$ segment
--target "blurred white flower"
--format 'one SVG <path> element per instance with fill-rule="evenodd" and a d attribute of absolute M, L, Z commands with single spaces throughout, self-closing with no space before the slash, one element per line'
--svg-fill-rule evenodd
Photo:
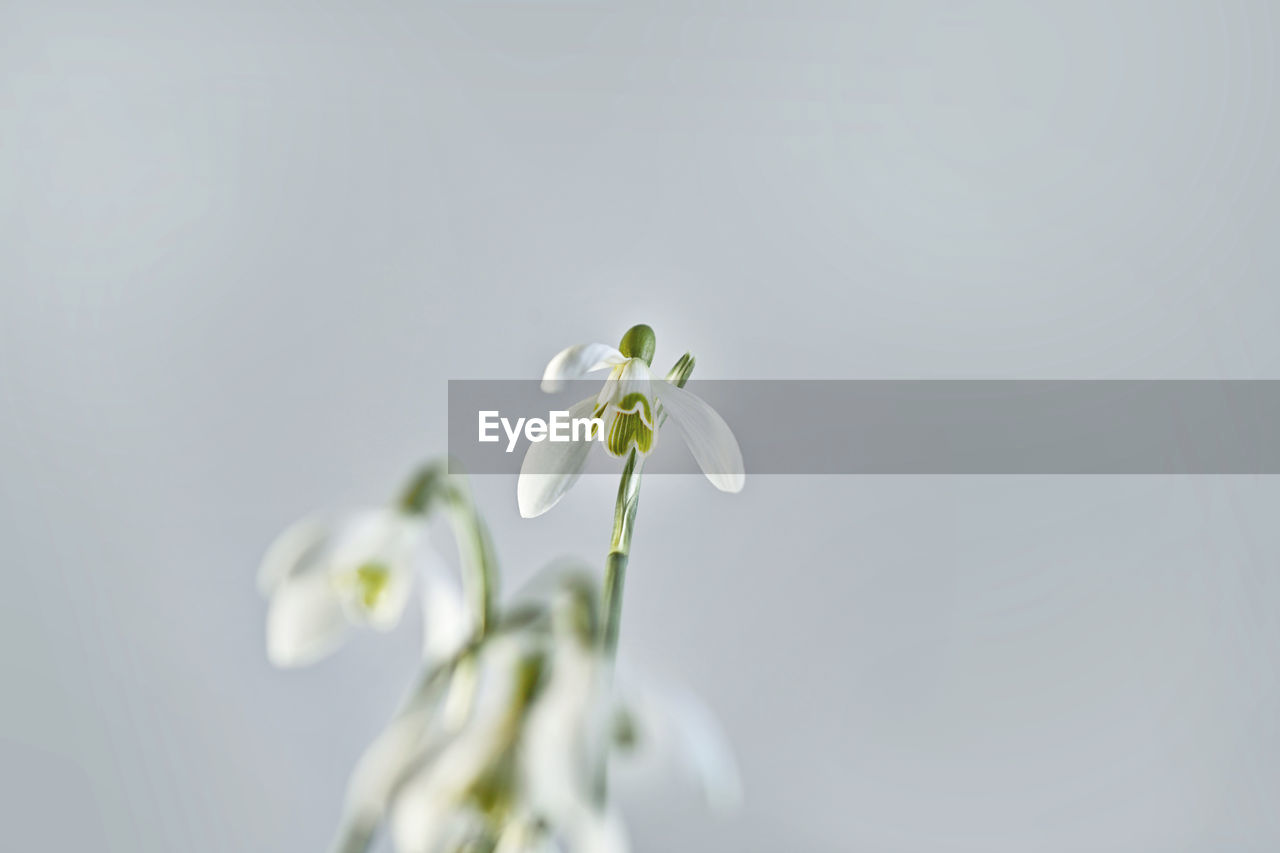
<path fill-rule="evenodd" d="M 585 853 L 627 850 L 626 840 L 619 821 L 607 811 L 601 796 L 609 746 L 608 703 L 610 668 L 597 643 L 595 617 L 597 603 L 593 584 L 585 578 L 566 575 L 550 601 L 550 652 L 542 687 L 524 719 L 524 733 L 518 745 L 519 780 L 526 808 L 556 832 L 566 850 Z"/>
<path fill-rule="evenodd" d="M 469 845 L 506 853 L 627 853 L 628 843 L 621 819 L 603 796 L 606 773 L 627 768 L 626 783 L 653 781 L 653 772 L 683 768 L 702 788 L 712 806 L 731 806 L 739 795 L 736 767 L 716 723 L 692 695 L 634 676 L 618 680 L 599 646 L 594 581 L 586 576 L 562 576 L 536 611 L 541 615 L 495 634 L 451 662 L 435 668 L 410 703 L 365 753 L 352 776 L 339 850 L 364 850 L 376 827 L 387 822 L 396 853 L 452 853 Z M 460 692 L 467 698 L 462 720 L 447 711 Z"/>
<path fill-rule="evenodd" d="M 724 738 L 706 709 L 689 694 L 634 675 L 618 679 L 600 646 L 595 583 L 589 576 L 564 573 L 534 582 L 539 597 L 526 601 L 525 616 L 432 670 L 404 710 L 362 756 L 350 783 L 343 829 L 337 851 L 364 851 L 378 826 L 386 822 L 396 853 L 448 853 L 472 847 L 503 853 L 627 853 L 629 846 L 622 820 L 603 795 L 607 774 L 625 768 L 629 784 L 654 781 L 652 774 L 678 768 L 688 771 L 713 806 L 732 806 L 739 797 L 738 775 Z M 461 716 L 448 710 L 462 694 L 465 708 Z"/>
<path fill-rule="evenodd" d="M 722 813 L 740 807 L 743 797 L 741 779 L 731 745 L 716 717 L 701 699 L 688 688 L 659 681 L 643 673 L 618 672 L 614 694 L 613 732 L 615 744 L 613 752 L 612 775 L 622 785 L 640 788 L 652 785 L 655 780 L 681 776 L 698 787 L 708 808 Z"/>
<path fill-rule="evenodd" d="M 523 795 L 528 808 L 560 833 L 568 851 L 626 851 L 627 843 L 622 823 L 602 798 L 605 779 L 612 790 L 616 770 L 628 770 L 626 781 L 633 785 L 665 783 L 673 770 L 682 772 L 696 784 L 712 809 L 725 810 L 735 807 L 741 800 L 741 785 L 732 752 L 715 718 L 692 693 L 635 673 L 617 673 L 588 626 L 595 598 L 587 580 L 564 586 L 558 602 L 553 603 L 553 651 L 542 689 L 526 717 L 524 735 L 519 744 Z"/>
<path fill-rule="evenodd" d="M 653 450 L 662 416 L 667 414 L 679 429 L 703 473 L 717 488 L 729 492 L 740 491 L 746 478 L 739 444 L 723 418 L 705 401 L 673 383 L 655 378 L 650 367 L 653 351 L 653 332 L 646 326 L 637 326 L 628 332 L 621 349 L 600 343 L 583 344 L 564 349 L 548 363 L 541 385 L 546 392 L 559 391 L 566 382 L 606 368 L 611 371 L 601 393 L 573 405 L 568 418 L 598 418 L 603 421 L 605 449 L 613 456 L 624 457 L 634 449 L 641 458 Z M 536 517 L 554 506 L 577 480 L 586 461 L 592 440 L 531 442 L 525 457 L 518 483 L 518 504 L 523 517 Z"/>
<path fill-rule="evenodd" d="M 532 654 L 524 637 L 505 637 L 489 642 L 478 657 L 481 672 L 469 716 L 460 727 L 436 726 L 432 736 L 420 738 L 416 749 L 401 753 L 401 766 L 390 768 L 398 781 L 389 787 L 390 831 L 397 853 L 448 853 L 472 841 L 495 838 L 519 810 L 511 752 L 520 732 L 523 717 L 541 676 L 539 658 Z M 374 795 L 384 786 L 377 780 Z"/>
<path fill-rule="evenodd" d="M 283 532 L 269 548 L 258 572 L 258 589 L 270 599 L 267 620 L 267 650 L 270 661 L 281 668 L 310 664 L 335 650 L 352 626 L 366 626 L 385 632 L 396 626 L 410 596 L 415 568 L 427 552 L 423 517 L 387 507 L 358 512 L 332 522 L 313 517 L 301 520 Z"/>

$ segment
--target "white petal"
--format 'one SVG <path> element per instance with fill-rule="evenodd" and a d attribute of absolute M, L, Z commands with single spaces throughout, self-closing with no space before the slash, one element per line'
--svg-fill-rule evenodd
<path fill-rule="evenodd" d="M 469 639 L 473 629 L 472 622 L 461 591 L 457 583 L 438 572 L 427 571 L 423 576 L 423 610 L 424 656 L 428 662 L 442 661 L 454 655 Z"/>
<path fill-rule="evenodd" d="M 257 583 L 260 592 L 268 597 L 287 577 L 303 568 L 319 552 L 328 535 L 329 527 L 319 516 L 311 516 L 297 521 L 280 534 L 268 548 L 258 572 Z"/>
<path fill-rule="evenodd" d="M 518 505 L 522 516 L 528 518 L 536 517 L 554 506 L 576 482 L 580 475 L 593 442 L 589 440 L 555 442 L 548 440 L 531 442 L 524 458 L 517 486 Z M 588 398 L 572 406 L 569 411 L 569 419 L 590 417 L 595 405 L 595 398 Z"/>
<path fill-rule="evenodd" d="M 652 400 L 651 391 L 653 380 L 652 372 L 647 364 L 641 359 L 635 358 L 627 361 L 620 372 L 615 401 L 619 401 L 631 393 L 639 393 L 647 400 Z"/>
<path fill-rule="evenodd" d="M 601 389 L 596 395 L 595 402 L 597 408 L 605 406 L 616 400 L 616 394 L 619 389 L 619 380 L 627 366 L 628 362 L 623 362 L 613 366 Z"/>
<path fill-rule="evenodd" d="M 742 801 L 741 780 L 731 747 L 719 724 L 710 711 L 700 700 L 688 693 L 674 692 L 666 697 L 667 708 L 685 765 L 699 781 L 711 807 L 726 810 L 737 807 Z"/>
<path fill-rule="evenodd" d="M 740 775 L 728 740 L 713 714 L 696 696 L 686 690 L 647 681 L 630 685 L 623 703 L 636 735 L 635 769 L 643 773 L 646 766 L 651 770 L 678 765 L 698 784 L 712 809 L 729 810 L 739 805 L 742 798 Z"/>
<path fill-rule="evenodd" d="M 526 716 L 524 737 L 521 742 L 521 768 L 530 806 L 556 823 L 562 823 L 590 806 L 591 788 L 604 737 L 599 712 L 606 707 L 599 656 L 579 642 L 571 638 L 557 642 L 549 681 Z"/>
<path fill-rule="evenodd" d="M 614 812 L 602 814 L 594 813 L 586 816 L 572 829 L 570 839 L 570 849 L 587 853 L 627 853 L 629 846 L 624 825 Z"/>
<path fill-rule="evenodd" d="M 397 792 L 391 818 L 391 833 L 397 853 L 435 853 L 448 848 L 448 840 L 466 832 L 467 815 L 459 807 L 466 792 L 493 761 L 502 745 L 501 729 L 505 721 L 502 714 L 493 714 L 464 730 L 403 784 Z"/>
<path fill-rule="evenodd" d="M 424 739 L 436 709 L 431 706 L 413 711 L 395 719 L 381 735 L 367 748 L 357 764 L 348 787 L 345 819 L 348 825 L 367 831 L 379 823 L 389 807 L 392 794 L 405 772 L 419 757 Z"/>
<path fill-rule="evenodd" d="M 695 395 L 670 383 L 658 383 L 656 389 L 663 407 L 680 429 L 698 465 L 713 485 L 725 492 L 738 492 L 744 487 L 745 475 L 741 451 L 737 441 L 728 425 L 712 407 Z"/>
<path fill-rule="evenodd" d="M 333 537 L 331 549 L 325 560 L 327 570 L 338 580 L 348 618 L 354 623 L 365 624 L 384 632 L 393 629 L 398 623 L 411 594 L 414 570 L 431 551 L 425 540 L 425 524 L 419 517 L 406 515 L 391 508 L 381 507 L 352 514 L 342 524 Z M 371 610 L 361 599 L 359 585 L 350 582 L 351 575 L 362 567 L 371 564 L 377 565 L 389 572 L 386 584 Z"/>
<path fill-rule="evenodd" d="M 410 524 L 403 514 L 389 507 L 379 507 L 355 512 L 345 518 L 335 532 L 328 561 L 332 570 L 336 572 L 349 571 L 371 562 L 392 563 L 402 558 L 408 544 Z"/>
<path fill-rule="evenodd" d="M 267 623 L 267 648 L 269 661 L 280 667 L 304 666 L 331 653 L 341 642 L 349 624 L 331 578 L 327 573 L 314 571 L 291 577 L 278 586 L 270 602 Z"/>
<path fill-rule="evenodd" d="M 626 357 L 614 347 L 600 343 L 591 343 L 573 346 L 561 351 L 550 361 L 545 370 L 541 386 L 545 392 L 554 392 L 560 390 L 564 382 L 580 378 L 590 372 L 625 361 Z"/>
<path fill-rule="evenodd" d="M 451 819 L 455 817 L 456 795 L 434 788 L 428 774 L 424 772 L 405 786 L 396 800 L 390 823 L 391 836 L 397 853 L 442 853 L 448 837 L 452 834 Z"/>

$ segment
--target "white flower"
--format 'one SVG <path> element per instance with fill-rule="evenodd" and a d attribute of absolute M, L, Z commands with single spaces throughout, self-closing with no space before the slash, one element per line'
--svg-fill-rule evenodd
<path fill-rule="evenodd" d="M 541 387 L 548 392 L 560 390 L 565 382 L 608 367 L 610 373 L 603 390 L 596 396 L 577 403 L 570 410 L 569 418 L 598 418 L 603 420 L 605 449 L 612 455 L 624 458 L 634 449 L 641 458 L 652 452 L 660 425 L 667 415 L 678 427 L 701 470 L 716 487 L 727 492 L 741 491 L 745 478 L 741 450 L 731 430 L 718 413 L 700 398 L 673 383 L 655 379 L 650 367 L 653 350 L 653 332 L 646 326 L 636 326 L 626 334 L 619 349 L 600 342 L 569 347 L 553 357 L 545 371 Z M 578 479 L 593 441 L 543 442 L 532 442 L 524 460 L 518 484 L 518 504 L 523 517 L 536 517 L 554 506 Z"/>
<path fill-rule="evenodd" d="M 410 596 L 416 561 L 425 542 L 423 518 L 390 508 L 361 511 L 333 522 L 307 517 L 285 530 L 268 549 L 258 575 L 259 590 L 270 599 L 267 622 L 267 649 L 270 662 L 288 668 L 312 663 L 336 649 L 352 626 L 366 626 L 385 632 L 396 626 Z"/>

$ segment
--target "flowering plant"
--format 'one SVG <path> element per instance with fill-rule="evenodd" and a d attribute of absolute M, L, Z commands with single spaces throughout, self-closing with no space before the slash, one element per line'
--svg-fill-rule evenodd
<path fill-rule="evenodd" d="M 636 516 L 643 465 L 669 415 L 714 486 L 729 492 L 743 488 L 742 456 L 730 429 L 711 407 L 684 388 L 695 362 L 685 354 L 662 381 L 651 374 L 655 334 L 643 324 L 628 331 L 617 348 L 598 343 L 571 347 L 553 357 L 542 380 L 545 391 L 599 368 L 611 370 L 603 391 L 574 408 L 601 420 L 607 453 L 624 459 L 603 583 L 583 564 L 554 565 L 503 607 L 499 604 L 496 550 L 465 479 L 441 461 L 426 465 L 412 477 L 392 505 L 329 518 L 309 517 L 286 529 L 267 550 L 259 574 L 259 588 L 268 599 L 267 654 L 281 668 L 310 664 L 333 652 L 352 629 L 391 630 L 399 621 L 417 585 L 423 609 L 424 637 L 421 672 L 401 707 L 359 760 L 353 772 L 334 851 L 364 852 L 384 828 L 398 853 L 616 853 L 627 849 L 626 832 L 609 795 L 609 771 L 616 759 L 668 753 L 691 768 L 712 806 L 733 804 L 739 786 L 731 754 L 708 712 L 686 691 L 618 677 L 615 664 L 624 580 Z M 531 444 L 518 484 L 517 497 L 522 516 L 536 517 L 556 504 L 579 476 L 592 440 L 561 445 Z M 450 572 L 430 547 L 427 522 L 438 513 L 450 519 L 461 560 L 459 572 Z"/>

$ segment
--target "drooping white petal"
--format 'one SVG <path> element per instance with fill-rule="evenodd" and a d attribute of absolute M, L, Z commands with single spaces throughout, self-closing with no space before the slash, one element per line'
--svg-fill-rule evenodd
<path fill-rule="evenodd" d="M 507 712 L 513 698 L 515 665 L 520 648 L 517 643 L 497 639 L 484 651 L 483 660 L 487 678 L 482 679 L 475 701 L 475 711 L 464 728 L 442 744 L 441 748 L 411 774 L 396 791 L 390 822 L 391 834 L 397 853 L 440 853 L 467 830 L 463 799 L 476 780 L 490 767 L 507 746 Z"/>
<path fill-rule="evenodd" d="M 563 442 L 547 440 L 531 442 L 524 458 L 517 486 L 518 505 L 522 516 L 528 518 L 536 517 L 554 506 L 576 482 L 586 461 L 593 441 L 585 437 L 586 430 L 579 430 L 580 440 Z M 577 418 L 589 418 L 595 407 L 595 398 L 588 398 L 572 406 L 569 411 L 570 422 Z"/>
<path fill-rule="evenodd" d="M 707 707 L 693 695 L 683 691 L 669 691 L 665 697 L 666 714 L 670 721 L 679 754 L 683 757 L 685 766 L 699 781 L 710 806 L 715 809 L 728 810 L 738 806 L 742 799 L 741 779 L 732 749 L 718 722 Z"/>
<path fill-rule="evenodd" d="M 455 849 L 468 833 L 467 825 L 472 819 L 467 813 L 459 810 L 459 797 L 457 792 L 440 787 L 428 768 L 407 783 L 397 796 L 390 821 L 391 836 L 397 853 L 443 853 Z"/>
<path fill-rule="evenodd" d="M 744 487 L 745 475 L 740 447 L 729 426 L 713 408 L 699 397 L 671 383 L 655 383 L 655 389 L 663 407 L 680 430 L 701 470 L 718 489 L 728 492 L 738 492 Z"/>
<path fill-rule="evenodd" d="M 628 719 L 635 742 L 631 751 L 617 767 L 621 772 L 629 768 L 641 775 L 652 774 L 675 768 L 682 770 L 702 791 L 710 807 L 719 810 L 729 810 L 739 805 L 742 799 L 741 780 L 731 747 L 717 720 L 704 703 L 686 689 L 657 683 L 652 680 L 631 678 L 622 690 L 621 709 Z"/>
<path fill-rule="evenodd" d="M 354 569 L 368 563 L 386 563 L 402 558 L 407 547 L 412 544 L 412 526 L 406 516 L 390 507 L 377 507 L 356 512 L 344 519 L 333 536 L 332 547 L 327 559 L 332 569 L 338 572 Z"/>
<path fill-rule="evenodd" d="M 549 679 L 526 718 L 525 733 L 520 746 L 522 775 L 528 801 L 533 809 L 558 825 L 573 820 L 581 811 L 590 807 L 592 786 L 605 735 L 599 712 L 606 707 L 602 665 L 599 655 L 591 648 L 573 638 L 557 640 Z"/>
<path fill-rule="evenodd" d="M 566 381 L 577 379 L 593 371 L 625 361 L 626 357 L 616 348 L 602 343 L 588 343 L 569 347 L 557 354 L 547 365 L 541 384 L 542 389 L 547 392 L 555 392 L 561 389 Z"/>
<path fill-rule="evenodd" d="M 323 547 L 330 529 L 324 520 L 317 516 L 310 516 L 296 522 L 284 530 L 271 544 L 265 554 L 259 569 L 257 580 L 258 590 L 265 596 L 271 595 L 281 582 L 311 561 Z"/>
<path fill-rule="evenodd" d="M 277 587 L 270 601 L 267 622 L 267 650 L 269 660 L 278 667 L 293 667 L 307 665 L 329 654 L 340 644 L 349 624 L 330 575 L 321 571 L 313 571 L 289 577 Z"/>
<path fill-rule="evenodd" d="M 428 571 L 423 574 L 423 607 L 424 657 L 428 662 L 441 661 L 450 657 L 462 647 L 470 637 L 473 629 L 472 620 L 457 583 L 438 572 Z"/>
<path fill-rule="evenodd" d="M 425 525 L 419 517 L 406 515 L 392 508 L 377 508 L 353 514 L 337 529 L 325 562 L 328 571 L 333 575 L 348 617 L 353 623 L 367 625 L 381 631 L 389 631 L 397 625 L 411 594 L 414 571 L 434 554 L 425 541 Z M 371 577 L 361 577 L 362 572 L 375 572 L 380 578 L 376 591 L 368 587 Z"/>
<path fill-rule="evenodd" d="M 374 741 L 365 751 L 354 770 L 348 787 L 345 808 L 343 836 L 360 837 L 368 834 L 378 825 L 389 808 L 393 792 L 409 768 L 420 758 L 425 739 L 436 711 L 435 704 L 427 707 L 414 709 L 395 719 Z"/>
<path fill-rule="evenodd" d="M 627 853 L 629 846 L 624 824 L 615 812 L 610 811 L 601 813 L 596 812 L 584 813 L 579 820 L 574 822 L 567 831 L 568 849 L 578 853 Z"/>

